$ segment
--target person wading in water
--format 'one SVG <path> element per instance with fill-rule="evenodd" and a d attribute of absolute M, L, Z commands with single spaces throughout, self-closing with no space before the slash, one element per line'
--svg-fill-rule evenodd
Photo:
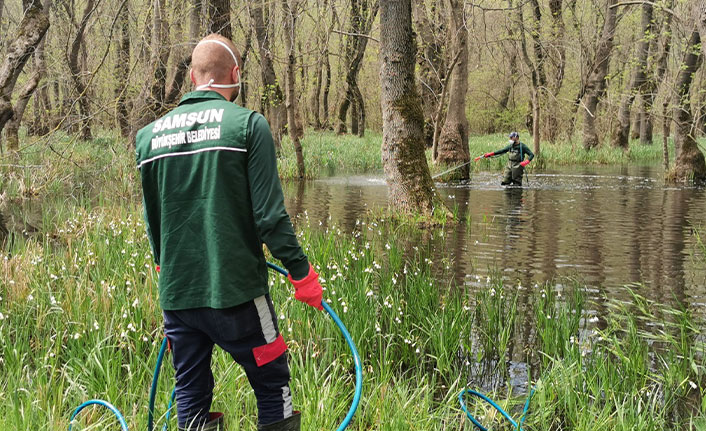
<path fill-rule="evenodd" d="M 505 168 L 501 185 L 505 185 L 522 186 L 522 180 L 524 172 L 524 168 L 533 160 L 534 155 L 530 149 L 524 144 L 519 141 L 519 132 L 512 132 L 509 136 L 510 141 L 508 146 L 502 149 L 479 156 L 474 159 L 476 161 L 482 158 L 486 158 L 500 155 L 505 153 L 509 153 L 508 163 Z M 527 160 L 524 159 L 527 155 Z"/>

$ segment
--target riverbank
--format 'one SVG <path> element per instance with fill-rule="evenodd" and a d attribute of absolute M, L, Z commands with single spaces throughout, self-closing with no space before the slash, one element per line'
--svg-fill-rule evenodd
<path fill-rule="evenodd" d="M 368 131 L 363 138 L 347 135 L 339 136 L 333 132 L 308 130 L 302 141 L 307 172 L 307 178 L 317 178 L 334 175 L 371 173 L 382 171 L 381 150 L 382 137 L 380 133 Z M 603 164 L 661 164 L 663 159 L 661 136 L 655 136 L 655 144 L 650 146 L 641 145 L 638 141 L 632 141 L 627 152 L 605 145 L 593 150 L 585 151 L 580 142 L 542 143 L 541 156 L 537 161 L 545 167 Z M 471 136 L 469 140 L 471 158 L 500 149 L 507 145 L 508 140 L 505 134 Z M 285 137 L 279 162 L 280 174 L 283 179 L 294 179 L 297 175 L 296 162 L 294 150 L 289 140 Z M 492 170 L 501 170 L 507 162 L 506 156 L 471 163 L 473 171 Z M 427 149 L 427 157 L 432 175 L 440 173 L 449 168 L 431 164 L 431 150 Z M 523 142 L 531 147 L 531 137 L 524 134 Z M 673 142 L 670 138 L 670 156 L 674 156 Z M 706 148 L 706 139 L 701 139 L 702 144 Z M 536 164 L 530 166 L 530 170 L 535 169 Z"/>

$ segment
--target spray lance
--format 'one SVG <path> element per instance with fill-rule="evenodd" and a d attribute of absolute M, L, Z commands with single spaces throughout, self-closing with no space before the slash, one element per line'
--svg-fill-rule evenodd
<path fill-rule="evenodd" d="M 343 431 L 348 427 L 359 405 L 362 394 L 362 365 L 360 356 L 349 332 L 336 313 L 326 302 L 322 300 L 321 305 L 338 327 L 350 350 L 354 360 L 355 370 L 355 388 L 354 397 L 348 412 L 343 421 L 336 431 Z M 169 348 L 166 336 L 162 342 L 155 367 L 149 397 L 147 431 L 154 431 L 154 409 L 159 375 L 164 357 Z M 129 431 L 126 421 L 122 413 L 112 404 L 105 400 L 93 399 L 83 403 L 74 410 L 70 418 L 69 431 L 71 431 L 73 421 L 82 410 L 89 406 L 94 405 L 108 409 L 118 420 L 122 431 Z M 162 430 L 166 431 L 175 397 L 175 390 L 172 391 Z M 268 267 L 284 276 L 288 276 L 287 271 L 277 265 L 267 262 Z"/>

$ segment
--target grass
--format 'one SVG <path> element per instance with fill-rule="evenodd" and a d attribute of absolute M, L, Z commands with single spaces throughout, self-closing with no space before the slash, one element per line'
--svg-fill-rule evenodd
<path fill-rule="evenodd" d="M 364 360 L 364 398 L 351 430 L 428 430 L 473 429 L 458 406 L 456 396 L 464 387 L 481 388 L 517 416 L 525 396 L 507 383 L 512 359 L 526 363 L 536 392 L 526 423 L 527 430 L 702 429 L 706 427 L 706 364 L 704 322 L 689 309 L 675 309 L 643 299 L 637 285 L 629 302 L 608 299 L 599 305 L 587 303 L 583 285 L 577 281 L 531 287 L 504 283 L 494 276 L 472 289 L 454 283 L 449 262 L 431 260 L 440 254 L 428 245 L 410 243 L 416 226 L 394 224 L 385 219 L 362 220 L 354 232 L 344 232 L 334 226 L 322 231 L 304 216 L 295 222 L 301 243 L 325 280 L 325 297 L 347 325 Z M 0 167 L 5 204 L 20 205 L 40 200 L 42 221 L 34 234 L 15 233 L 3 242 L 0 269 L 0 429 L 64 430 L 73 407 L 92 397 L 110 400 L 126 415 L 131 430 L 145 425 L 147 396 L 162 332 L 155 275 L 141 218 L 138 186 L 132 159 L 106 142 L 100 146 L 56 145 L 53 151 L 23 155 L 11 164 L 24 167 Z M 294 404 L 304 412 L 304 429 L 335 429 L 347 410 L 353 391 L 353 364 L 347 347 L 328 317 L 294 300 L 287 281 L 273 273 L 270 284 L 281 327 L 289 346 Z M 213 362 L 216 381 L 214 409 L 226 412 L 231 429 L 255 429 L 255 402 L 243 373 L 223 352 L 217 351 Z M 75 429 L 115 429 L 115 420 L 98 409 L 87 409 Z M 156 412 L 164 412 L 174 373 L 166 366 L 161 379 Z M 500 420 L 481 404 L 468 401 L 471 411 L 494 429 L 502 428 Z"/>
<path fill-rule="evenodd" d="M 368 130 L 364 138 L 347 135 L 338 135 L 334 132 L 308 130 L 302 142 L 308 179 L 334 175 L 374 173 L 382 172 L 381 152 L 382 134 Z M 542 143 L 541 156 L 531 167 L 535 169 L 562 166 L 609 164 L 661 164 L 662 157 L 661 137 L 655 135 L 655 144 L 650 146 L 641 145 L 637 140 L 631 141 L 628 152 L 605 145 L 586 151 L 578 140 L 553 144 L 549 143 Z M 469 149 L 472 158 L 507 146 L 507 136 L 503 134 L 470 136 Z M 280 173 L 283 179 L 295 179 L 298 174 L 296 167 L 294 150 L 289 139 L 285 137 L 279 162 Z M 487 159 L 471 164 L 472 170 L 500 170 L 508 163 L 505 155 L 492 159 Z M 432 176 L 447 170 L 448 166 L 435 165 L 431 161 L 431 150 L 425 151 Z M 532 148 L 531 139 L 525 132 L 525 143 Z M 670 138 L 669 146 L 672 159 L 674 154 L 673 142 Z M 706 146 L 706 138 L 701 138 L 702 146 Z"/>

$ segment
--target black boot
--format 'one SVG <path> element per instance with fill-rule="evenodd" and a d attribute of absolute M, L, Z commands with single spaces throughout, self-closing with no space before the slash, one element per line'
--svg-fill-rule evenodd
<path fill-rule="evenodd" d="M 301 416 L 300 412 L 295 412 L 292 416 L 286 419 L 271 424 L 263 425 L 258 425 L 258 431 L 300 431 L 301 423 Z"/>
<path fill-rule="evenodd" d="M 209 420 L 202 427 L 197 427 L 179 428 L 179 431 L 224 431 L 224 417 L 223 413 L 217 412 L 209 412 Z"/>

